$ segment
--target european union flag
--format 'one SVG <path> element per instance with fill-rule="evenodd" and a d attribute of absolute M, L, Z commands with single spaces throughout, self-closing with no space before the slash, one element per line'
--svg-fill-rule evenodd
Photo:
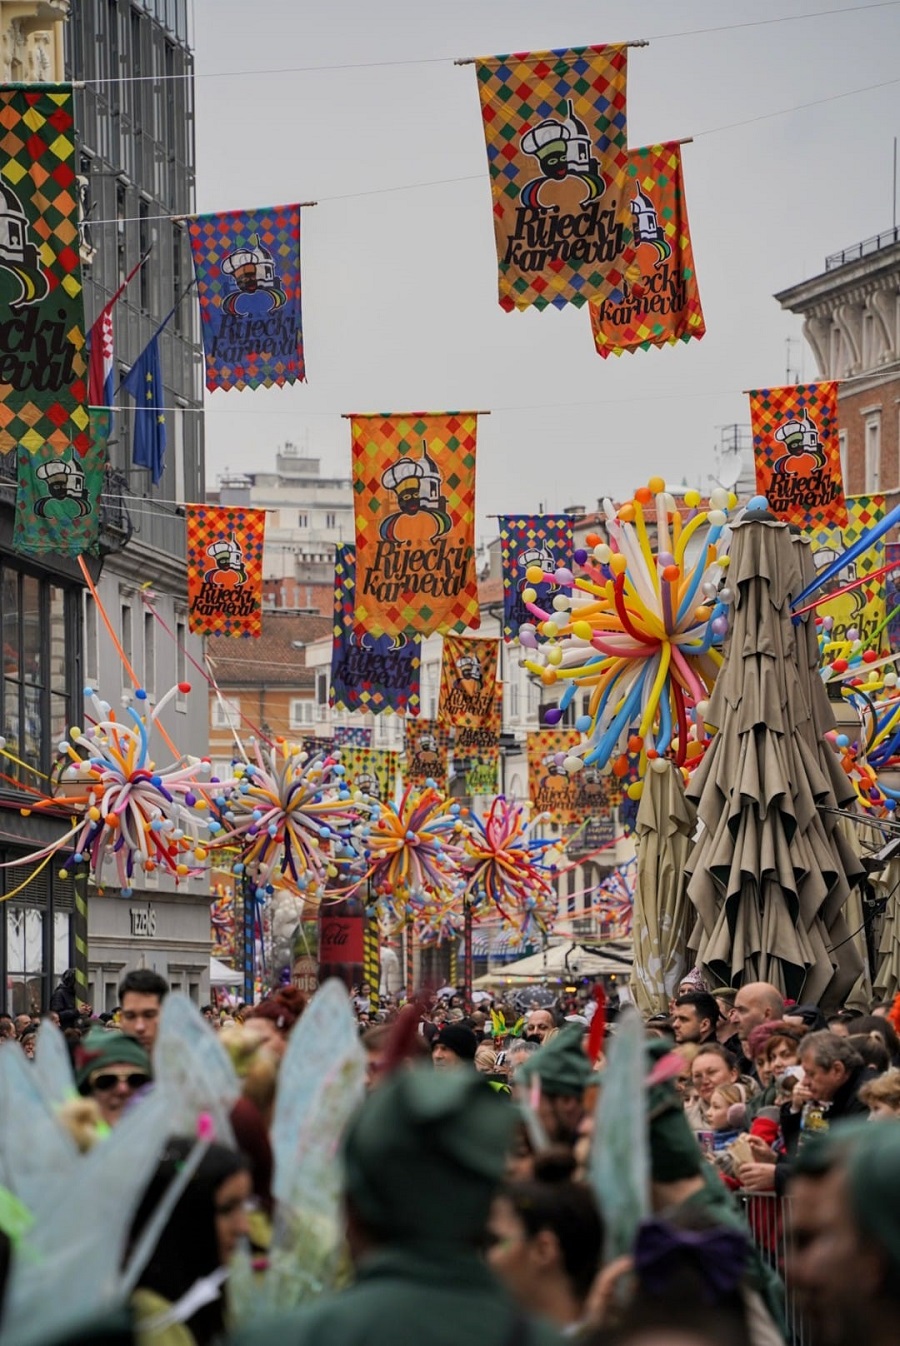
<path fill-rule="evenodd" d="M 153 484 L 157 485 L 162 478 L 166 443 L 165 417 L 162 410 L 164 394 L 163 382 L 157 336 L 154 336 L 140 355 L 123 382 L 123 386 L 135 400 L 135 423 L 132 459 L 134 466 L 150 468 Z"/>

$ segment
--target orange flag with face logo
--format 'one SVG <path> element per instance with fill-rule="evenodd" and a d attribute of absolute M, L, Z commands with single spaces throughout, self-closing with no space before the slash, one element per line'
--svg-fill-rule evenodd
<path fill-rule="evenodd" d="M 356 539 L 356 618 L 371 635 L 424 635 L 476 628 L 480 625 L 474 545 L 476 412 L 366 415 L 351 416 Z"/>

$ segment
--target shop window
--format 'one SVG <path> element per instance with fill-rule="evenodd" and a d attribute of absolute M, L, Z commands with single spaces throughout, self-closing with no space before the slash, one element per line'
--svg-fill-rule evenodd
<path fill-rule="evenodd" d="M 28 906 L 6 906 L 7 963 L 7 1009 L 12 1014 L 41 1012 L 42 1004 L 43 952 L 43 913 L 39 909 Z"/>

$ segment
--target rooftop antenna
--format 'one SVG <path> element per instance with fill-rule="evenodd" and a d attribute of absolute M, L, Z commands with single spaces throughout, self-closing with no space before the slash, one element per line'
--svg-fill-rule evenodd
<path fill-rule="evenodd" d="M 897 223 L 897 189 L 898 167 L 898 138 L 894 135 L 893 142 L 893 182 L 892 205 L 893 209 L 892 220 L 892 226 L 896 235 Z"/>
<path fill-rule="evenodd" d="M 792 363 L 792 348 L 794 344 L 799 344 L 799 338 L 794 338 L 789 336 L 785 338 L 786 354 L 785 379 L 786 384 L 798 384 L 800 380 L 799 370 Z"/>

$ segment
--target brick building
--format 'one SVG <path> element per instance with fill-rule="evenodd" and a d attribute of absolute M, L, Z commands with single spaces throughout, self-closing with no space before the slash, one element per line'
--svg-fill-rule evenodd
<path fill-rule="evenodd" d="M 804 318 L 803 332 L 815 356 L 820 377 L 840 380 L 839 401 L 839 430 L 845 491 L 849 494 L 883 493 L 889 509 L 900 503 L 900 228 L 896 228 L 826 258 L 825 271 L 774 296 L 783 308 Z"/>

